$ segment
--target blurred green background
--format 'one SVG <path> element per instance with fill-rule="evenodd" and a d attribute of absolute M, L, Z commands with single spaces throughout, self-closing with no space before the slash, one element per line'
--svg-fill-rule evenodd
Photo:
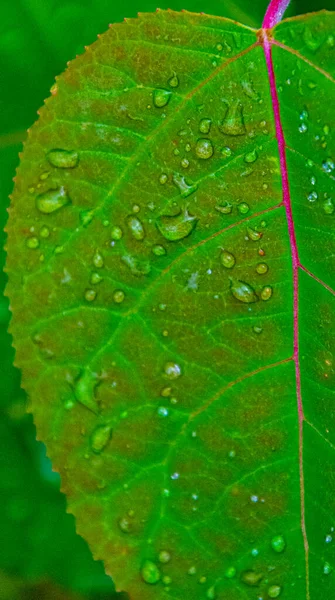
<path fill-rule="evenodd" d="M 43 445 L 35 440 L 35 431 L 31 416 L 25 414 L 25 394 L 20 388 L 20 374 L 13 366 L 14 354 L 7 330 L 9 317 L 8 302 L 3 296 L 5 276 L 0 270 L 0 528 L 0 600 L 31 599 L 74 599 L 79 597 L 99 600 L 115 598 L 113 583 L 104 573 L 102 564 L 94 561 L 86 544 L 76 533 L 73 517 L 67 514 L 65 498 L 59 491 L 59 476 L 53 473 Z M 0 249 L 6 240 L 2 230 L 6 221 L 8 200 L 26 129 L 35 121 L 37 110 L 48 95 L 55 76 L 64 70 L 66 63 L 96 39 L 97 34 L 107 29 L 109 23 L 136 16 L 137 11 L 155 11 L 158 0 L 130 0 L 127 5 L 123 0 L 83 0 L 75 2 L 70 0 L 2 0 L 0 8 Z M 159 8 L 184 9 L 229 17 L 259 28 L 267 5 L 267 0 L 160 0 Z M 335 0 L 293 0 L 286 16 L 327 8 L 335 10 Z M 5 252 L 1 251 L 0 258 L 2 267 L 5 260 Z M 50 581 L 48 586 L 36 582 Z M 60 586 L 63 591 L 53 587 L 53 583 Z"/>

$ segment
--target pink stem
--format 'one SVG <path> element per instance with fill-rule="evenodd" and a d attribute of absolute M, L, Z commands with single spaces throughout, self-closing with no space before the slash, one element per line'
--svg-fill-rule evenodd
<path fill-rule="evenodd" d="M 276 25 L 280 22 L 291 0 L 271 0 L 271 1 L 268 7 L 263 21 L 262 28 L 266 29 L 270 29 Z"/>

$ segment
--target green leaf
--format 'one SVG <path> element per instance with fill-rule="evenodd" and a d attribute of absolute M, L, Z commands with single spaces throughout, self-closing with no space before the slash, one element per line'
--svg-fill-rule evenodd
<path fill-rule="evenodd" d="M 214 598 L 230 600 L 278 597 L 313 600 L 332 597 L 335 554 L 332 542 L 334 523 L 334 290 L 334 165 L 332 85 L 334 14 L 323 12 L 284 21 L 272 31 L 251 29 L 222 18 L 160 10 L 112 27 L 59 77 L 26 142 L 16 180 L 8 226 L 8 289 L 13 315 L 11 328 L 24 387 L 29 395 L 39 435 L 46 443 L 80 532 L 121 589 L 133 600 Z"/>

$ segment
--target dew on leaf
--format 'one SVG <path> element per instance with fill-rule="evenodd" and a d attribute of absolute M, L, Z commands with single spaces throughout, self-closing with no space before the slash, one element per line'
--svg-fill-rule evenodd
<path fill-rule="evenodd" d="M 322 168 L 326 173 L 330 173 L 334 170 L 335 166 L 334 161 L 329 158 L 322 162 Z"/>
<path fill-rule="evenodd" d="M 248 571 L 244 571 L 241 575 L 241 581 L 245 584 L 252 587 L 257 587 L 260 583 L 263 578 L 263 574 L 255 571 L 253 570 L 246 570 Z"/>
<path fill-rule="evenodd" d="M 171 559 L 171 555 L 168 551 L 164 550 L 163 550 L 159 552 L 159 556 L 158 557 L 160 562 L 164 564 L 168 563 Z"/>
<path fill-rule="evenodd" d="M 206 594 L 206 598 L 209 600 L 215 600 L 217 597 L 216 591 L 214 586 L 212 586 L 207 590 Z"/>
<path fill-rule="evenodd" d="M 194 229 L 197 223 L 198 219 L 194 216 L 189 215 L 188 211 L 186 209 L 175 216 L 162 215 L 156 220 L 156 224 L 161 234 L 169 241 L 177 241 L 183 239 L 189 235 Z"/>
<path fill-rule="evenodd" d="M 111 426 L 106 424 L 107 425 L 100 425 L 95 428 L 91 435 L 90 441 L 90 445 L 93 452 L 99 454 L 104 450 L 112 436 L 112 430 Z"/>
<path fill-rule="evenodd" d="M 170 576 L 165 575 L 164 577 L 163 575 L 162 581 L 165 586 L 169 585 L 170 583 L 171 585 L 172 579 Z"/>
<path fill-rule="evenodd" d="M 166 254 L 166 250 L 164 247 L 164 246 L 157 244 L 152 247 L 152 251 L 155 256 L 163 256 Z"/>
<path fill-rule="evenodd" d="M 233 254 L 232 254 L 226 250 L 223 250 L 220 256 L 221 262 L 224 267 L 228 269 L 229 269 L 233 268 L 236 262 L 236 260 Z"/>
<path fill-rule="evenodd" d="M 333 571 L 333 567 L 331 566 L 329 562 L 325 562 L 323 566 L 323 573 L 324 575 L 328 575 Z"/>
<path fill-rule="evenodd" d="M 113 295 L 113 299 L 115 303 L 119 304 L 123 302 L 125 298 L 125 295 L 123 291 L 121 290 L 116 290 Z"/>
<path fill-rule="evenodd" d="M 250 227 L 247 227 L 247 234 L 249 239 L 253 241 L 257 241 L 261 238 L 263 234 Z"/>
<path fill-rule="evenodd" d="M 219 127 L 220 131 L 224 134 L 234 136 L 244 135 L 246 133 L 246 129 L 244 124 L 243 113 L 243 108 L 241 103 L 237 100 L 227 106 L 226 113 L 222 121 L 220 122 Z"/>
<path fill-rule="evenodd" d="M 250 209 L 249 205 L 245 202 L 243 202 L 238 205 L 238 210 L 240 214 L 246 214 L 248 213 Z"/>
<path fill-rule="evenodd" d="M 263 331 L 261 327 L 257 326 L 254 326 L 253 329 L 254 333 L 259 334 Z"/>
<path fill-rule="evenodd" d="M 70 199 L 68 195 L 63 186 L 59 187 L 61 188 L 49 190 L 41 194 L 36 197 L 36 206 L 38 210 L 44 214 L 51 214 L 70 203 Z"/>
<path fill-rule="evenodd" d="M 97 404 L 95 400 L 94 392 L 96 387 L 98 383 L 97 378 L 87 369 L 85 369 L 77 380 L 74 389 L 74 393 L 76 400 L 93 412 L 97 414 Z"/>
<path fill-rule="evenodd" d="M 191 575 L 195 575 L 196 573 L 196 568 L 195 566 L 191 566 L 188 570 L 188 574 Z"/>
<path fill-rule="evenodd" d="M 236 568 L 232 567 L 229 567 L 225 570 L 224 575 L 227 579 L 231 579 L 235 577 L 236 573 Z"/>
<path fill-rule="evenodd" d="M 202 118 L 199 124 L 199 132 L 204 134 L 208 134 L 210 132 L 212 120 L 208 118 Z"/>
<path fill-rule="evenodd" d="M 214 150 L 212 143 L 209 139 L 205 138 L 200 138 L 202 139 L 197 140 L 195 150 L 197 156 L 201 159 L 206 160 L 213 156 Z"/>
<path fill-rule="evenodd" d="M 111 239 L 115 241 L 117 241 L 121 239 L 123 235 L 123 233 L 122 229 L 118 226 L 114 226 L 111 231 Z"/>
<path fill-rule="evenodd" d="M 125 516 L 123 517 L 121 517 L 118 521 L 118 525 L 120 529 L 123 533 L 130 533 L 132 529 L 132 523 L 129 517 Z"/>
<path fill-rule="evenodd" d="M 121 257 L 121 261 L 130 269 L 131 273 L 137 277 L 140 277 L 149 274 L 151 270 L 151 266 L 149 262 L 145 260 L 141 260 L 131 255 L 125 255 Z"/>
<path fill-rule="evenodd" d="M 177 363 L 171 362 L 167 362 L 164 367 L 164 372 L 166 377 L 171 380 L 177 379 L 181 374 L 181 368 Z"/>
<path fill-rule="evenodd" d="M 26 240 L 26 244 L 27 248 L 32 249 L 37 249 L 39 246 L 39 240 L 37 237 L 33 236 L 31 237 L 30 237 Z"/>
<path fill-rule="evenodd" d="M 221 154 L 223 158 L 227 158 L 231 156 L 232 154 L 232 150 L 228 147 L 226 146 L 221 149 Z"/>
<path fill-rule="evenodd" d="M 252 163 L 256 161 L 258 157 L 258 154 L 256 150 L 254 148 L 254 150 L 246 154 L 245 153 L 244 160 L 247 163 Z"/>
<path fill-rule="evenodd" d="M 318 199 L 318 195 L 316 191 L 312 191 L 307 197 L 307 198 L 309 201 L 309 202 L 313 203 Z"/>
<path fill-rule="evenodd" d="M 334 203 L 333 202 L 331 198 L 327 198 L 323 203 L 323 205 L 322 205 L 324 213 L 328 215 L 332 215 L 334 213 L 335 209 Z"/>
<path fill-rule="evenodd" d="M 183 160 L 182 158 L 181 165 L 184 168 L 188 168 L 190 163 L 189 163 L 188 159 L 184 158 Z"/>
<path fill-rule="evenodd" d="M 79 161 L 79 157 L 77 152 L 73 151 L 69 151 L 61 149 L 55 149 L 47 152 L 47 159 L 50 164 L 55 167 L 60 168 L 72 168 L 76 167 Z"/>
<path fill-rule="evenodd" d="M 92 285 L 95 285 L 99 283 L 104 280 L 103 279 L 102 276 L 98 273 L 97 272 L 93 272 L 91 275 L 90 282 Z"/>
<path fill-rule="evenodd" d="M 281 535 L 276 535 L 278 536 L 274 536 L 271 540 L 271 546 L 274 551 L 278 553 L 282 553 L 285 549 L 286 545 L 284 537 Z"/>
<path fill-rule="evenodd" d="M 230 214 L 232 211 L 232 204 L 228 202 L 225 202 L 223 205 L 219 205 L 215 206 L 215 210 L 223 214 Z"/>
<path fill-rule="evenodd" d="M 172 480 L 176 480 L 179 479 L 180 476 L 179 473 L 175 472 L 172 475 L 171 473 L 171 478 Z"/>
<path fill-rule="evenodd" d="M 258 263 L 256 267 L 256 272 L 261 275 L 262 274 L 264 274 L 268 272 L 268 265 L 265 263 Z"/>
<path fill-rule="evenodd" d="M 91 302 L 95 300 L 97 294 L 95 290 L 91 289 L 87 289 L 86 291 L 85 289 L 84 297 L 87 302 Z"/>
<path fill-rule="evenodd" d="M 164 185 L 167 182 L 168 178 L 166 174 L 164 173 L 160 175 L 159 180 L 160 184 Z"/>
<path fill-rule="evenodd" d="M 48 172 L 45 172 L 41 174 L 39 178 L 41 181 L 45 181 L 49 176 L 50 174 L 49 170 Z"/>
<path fill-rule="evenodd" d="M 127 225 L 133 237 L 138 241 L 142 241 L 145 237 L 145 233 L 144 228 L 142 222 L 138 218 L 133 216 L 129 216 L 127 219 Z"/>
<path fill-rule="evenodd" d="M 85 211 L 81 211 L 79 215 L 80 220 L 81 224 L 85 227 L 93 220 L 94 215 L 94 211 L 92 210 L 89 210 Z"/>
<path fill-rule="evenodd" d="M 179 86 L 179 81 L 178 77 L 175 72 L 172 77 L 170 77 L 169 81 L 168 79 L 168 83 L 170 87 L 175 88 Z"/>
<path fill-rule="evenodd" d="M 153 100 L 155 107 L 160 108 L 161 108 L 167 105 L 170 99 L 172 92 L 164 89 L 155 89 L 153 95 Z"/>
<path fill-rule="evenodd" d="M 185 198 L 195 192 L 198 188 L 197 184 L 188 184 L 184 176 L 177 174 L 175 174 L 173 178 L 173 182 L 177 187 L 178 188 L 181 195 L 181 197 Z"/>
<path fill-rule="evenodd" d="M 40 231 L 40 236 L 45 239 L 49 237 L 50 233 L 49 227 L 43 226 Z"/>
<path fill-rule="evenodd" d="M 233 296 L 238 300 L 243 303 L 248 303 L 246 304 L 257 302 L 258 298 L 253 288 L 249 284 L 242 281 L 236 280 L 231 280 L 230 290 Z"/>
<path fill-rule="evenodd" d="M 144 582 L 148 584 L 157 584 L 161 577 L 161 574 L 157 566 L 152 561 L 148 560 L 146 560 L 143 564 L 143 565 L 141 569 L 141 575 Z"/>
<path fill-rule="evenodd" d="M 158 407 L 157 412 L 158 415 L 162 417 L 167 417 L 169 414 L 169 412 L 167 408 L 165 407 Z"/>
<path fill-rule="evenodd" d="M 267 591 L 269 598 L 277 598 L 280 596 L 281 592 L 281 587 L 277 585 L 273 585 L 269 587 Z"/>
<path fill-rule="evenodd" d="M 92 260 L 95 267 L 98 268 L 102 268 L 104 265 L 104 259 L 101 253 L 97 250 L 94 255 Z"/>
<path fill-rule="evenodd" d="M 272 297 L 273 291 L 273 290 L 271 286 L 264 286 L 261 291 L 261 292 L 260 296 L 263 301 L 267 301 Z"/>

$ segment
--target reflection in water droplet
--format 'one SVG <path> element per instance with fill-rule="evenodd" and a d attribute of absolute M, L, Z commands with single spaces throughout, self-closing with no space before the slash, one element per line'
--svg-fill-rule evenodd
<path fill-rule="evenodd" d="M 236 260 L 233 254 L 232 254 L 226 250 L 223 250 L 220 257 L 221 258 L 221 262 L 224 267 L 229 269 L 233 268 L 236 262 Z"/>
<path fill-rule="evenodd" d="M 226 113 L 223 119 L 219 125 L 219 128 L 221 132 L 227 135 L 236 136 L 243 135 L 247 132 L 244 124 L 243 113 L 243 108 L 239 100 L 236 100 L 227 106 Z"/>
<path fill-rule="evenodd" d="M 110 425 L 98 425 L 92 433 L 90 441 L 91 448 L 93 452 L 98 454 L 104 450 L 112 436 L 112 429 Z"/>
<path fill-rule="evenodd" d="M 153 94 L 153 100 L 154 104 L 157 108 L 161 108 L 167 105 L 170 99 L 172 92 L 164 89 L 156 89 Z"/>
<path fill-rule="evenodd" d="M 202 118 L 199 124 L 199 132 L 202 133 L 207 134 L 210 132 L 212 120 L 208 118 Z"/>
<path fill-rule="evenodd" d="M 115 241 L 117 241 L 121 239 L 123 235 L 123 233 L 122 229 L 118 226 L 114 226 L 111 231 L 111 239 Z"/>
<path fill-rule="evenodd" d="M 177 215 L 173 216 L 162 215 L 156 220 L 156 224 L 160 232 L 167 240 L 172 241 L 177 241 L 182 239 L 188 236 L 194 229 L 197 223 L 197 218 L 194 216 L 190 216 L 186 209 Z"/>
<path fill-rule="evenodd" d="M 121 290 L 116 290 L 113 295 L 113 299 L 115 303 L 119 304 L 123 302 L 125 298 L 125 295 L 123 291 Z"/>
<path fill-rule="evenodd" d="M 269 598 L 278 598 L 281 593 L 281 587 L 277 585 L 273 585 L 269 587 L 267 591 L 268 593 Z"/>
<path fill-rule="evenodd" d="M 141 571 L 141 576 L 145 583 L 151 584 L 155 584 L 159 581 L 161 576 L 160 572 L 158 568 L 152 561 L 146 560 L 143 564 Z"/>
<path fill-rule="evenodd" d="M 241 575 L 241 581 L 245 584 L 249 586 L 254 587 L 258 586 L 260 582 L 263 578 L 263 574 L 252 570 L 246 570 L 248 571 L 244 571 Z"/>
<path fill-rule="evenodd" d="M 61 149 L 57 149 L 47 152 L 47 159 L 50 164 L 58 168 L 73 168 L 77 166 L 79 160 L 78 153 L 74 151 L 69 151 Z"/>
<path fill-rule="evenodd" d="M 259 263 L 256 267 L 256 272 L 261 275 L 262 274 L 264 274 L 268 272 L 268 265 L 265 263 Z"/>
<path fill-rule="evenodd" d="M 84 297 L 86 301 L 91 302 L 95 300 L 97 294 L 95 290 L 91 289 L 87 289 L 86 291 L 85 289 Z"/>
<path fill-rule="evenodd" d="M 204 138 L 200 138 L 202 139 L 197 140 L 195 150 L 196 154 L 199 158 L 204 160 L 208 159 L 213 155 L 214 151 L 214 149 L 212 143 L 209 139 Z"/>
<path fill-rule="evenodd" d="M 181 375 L 181 367 L 176 363 L 171 362 L 167 362 L 164 367 L 164 372 L 167 378 L 171 380 L 179 378 Z"/>
<path fill-rule="evenodd" d="M 138 218 L 133 216 L 129 216 L 127 219 L 127 223 L 128 227 L 132 234 L 132 235 L 136 240 L 141 241 L 145 238 L 145 233 L 144 228 L 142 222 Z"/>
<path fill-rule="evenodd" d="M 262 238 L 263 233 L 257 231 L 249 227 L 247 227 L 247 232 L 249 240 L 256 241 Z"/>
<path fill-rule="evenodd" d="M 274 551 L 278 553 L 282 553 L 285 550 L 286 544 L 284 537 L 281 535 L 276 535 L 278 536 L 274 536 L 271 540 L 271 546 Z"/>
<path fill-rule="evenodd" d="M 258 298 L 254 290 L 249 284 L 242 281 L 236 280 L 231 280 L 231 285 L 230 289 L 233 296 L 238 300 L 243 303 L 252 303 L 257 302 Z"/>
<path fill-rule="evenodd" d="M 31 237 L 26 240 L 26 244 L 27 248 L 32 249 L 37 249 L 39 246 L 39 240 L 37 237 L 33 236 L 34 237 Z"/>
<path fill-rule="evenodd" d="M 157 244 L 152 247 L 152 251 L 155 256 L 164 256 L 166 253 L 166 248 L 165 250 L 164 246 L 160 245 Z"/>
<path fill-rule="evenodd" d="M 255 148 L 254 150 L 248 153 L 244 156 L 244 161 L 247 163 L 252 163 L 256 161 L 258 157 L 258 154 Z"/>
<path fill-rule="evenodd" d="M 63 186 L 55 190 L 49 190 L 46 192 L 37 196 L 36 199 L 36 206 L 38 210 L 44 214 L 51 214 L 70 203 L 70 200 Z"/>
<path fill-rule="evenodd" d="M 138 277 L 150 274 L 151 266 L 149 261 L 137 259 L 137 258 L 131 255 L 125 255 L 121 257 L 121 261 L 129 268 L 132 274 Z"/>
<path fill-rule="evenodd" d="M 270 286 L 265 286 L 261 291 L 261 295 L 260 293 L 261 298 L 263 301 L 267 301 L 272 297 L 273 291 L 272 287 Z"/>

